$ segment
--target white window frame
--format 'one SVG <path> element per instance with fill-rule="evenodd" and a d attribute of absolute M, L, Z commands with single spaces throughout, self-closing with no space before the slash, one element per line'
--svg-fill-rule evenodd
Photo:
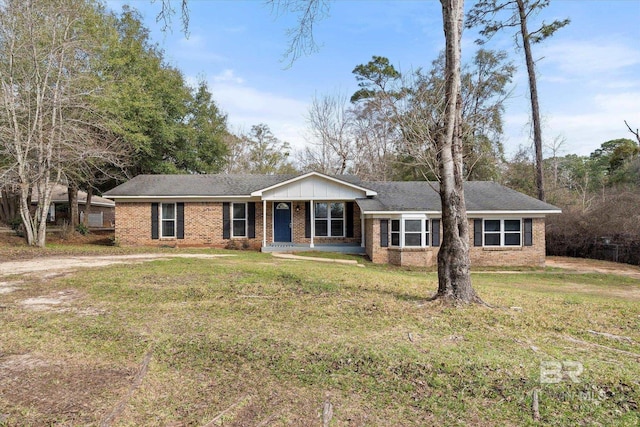
<path fill-rule="evenodd" d="M 401 247 L 402 245 L 402 219 L 400 218 L 393 218 L 392 220 L 391 218 L 390 231 L 390 240 L 389 245 L 393 247 Z M 393 243 L 394 238 L 393 240 L 394 235 L 398 235 L 398 244 Z M 394 222 L 398 224 L 398 230 L 394 232 L 393 228 Z"/>
<path fill-rule="evenodd" d="M 346 238 L 346 203 L 343 201 L 318 201 L 313 204 L 314 220 L 316 224 L 319 221 L 325 221 L 327 224 L 327 236 L 322 236 L 315 234 L 315 237 L 322 238 Z M 333 220 L 342 220 L 342 231 L 341 235 L 332 235 L 332 229 L 331 224 Z M 333 218 L 331 214 L 331 204 L 342 204 L 342 209 L 343 215 L 340 217 Z M 316 214 L 316 207 L 320 204 L 327 204 L 327 217 L 323 218 L 318 218 Z M 318 228 L 314 223 L 314 231 Z"/>
<path fill-rule="evenodd" d="M 513 248 L 522 247 L 524 235 L 523 234 L 523 218 L 484 218 L 482 221 L 482 239 L 483 247 L 494 248 L 500 247 Z M 486 233 L 493 234 L 499 234 L 499 245 L 486 245 Z M 519 234 L 519 244 L 515 245 L 505 243 L 505 234 Z M 486 221 L 500 221 L 500 231 L 486 231 Z M 519 231 L 506 231 L 505 226 L 505 221 L 519 221 Z"/>
<path fill-rule="evenodd" d="M 407 248 L 426 248 L 431 246 L 430 238 L 431 236 L 431 232 L 429 222 L 432 220 L 424 215 L 404 215 L 390 219 L 390 234 L 389 247 Z M 420 234 L 421 238 L 420 245 L 406 245 L 406 234 Z M 407 231 L 406 221 L 420 221 L 421 226 L 419 231 Z M 395 221 L 398 221 L 399 226 L 399 230 L 393 232 L 393 225 Z M 393 244 L 393 236 L 398 234 L 398 245 Z"/>
<path fill-rule="evenodd" d="M 230 208 L 230 215 L 231 223 L 230 238 L 248 238 L 248 204 L 245 202 L 232 202 Z M 244 235 L 235 235 L 234 230 L 235 232 L 235 221 L 244 221 Z M 235 208 L 234 210 L 235 205 L 244 205 L 244 212 L 245 214 L 243 218 L 236 218 L 235 215 Z"/>
<path fill-rule="evenodd" d="M 159 234 L 160 238 L 177 238 L 177 203 L 160 203 L 159 208 Z M 173 231 L 174 231 L 173 235 L 164 235 L 164 222 L 173 222 Z M 174 218 L 164 218 L 164 206 L 167 206 L 172 204 L 173 208 Z"/>

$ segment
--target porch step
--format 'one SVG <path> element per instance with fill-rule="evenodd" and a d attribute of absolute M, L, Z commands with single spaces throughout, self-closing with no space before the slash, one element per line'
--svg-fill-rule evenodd
<path fill-rule="evenodd" d="M 307 251 L 330 252 L 349 254 L 358 254 L 362 255 L 365 254 L 365 249 L 359 245 L 331 244 L 316 245 L 312 248 L 307 244 L 281 243 L 273 243 L 261 248 L 261 251 L 269 253 L 278 252 L 300 252 Z"/>

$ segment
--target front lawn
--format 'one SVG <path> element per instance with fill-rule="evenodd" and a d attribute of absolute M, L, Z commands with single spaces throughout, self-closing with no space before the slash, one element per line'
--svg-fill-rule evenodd
<path fill-rule="evenodd" d="M 363 263 L 359 266 L 273 258 L 267 254 L 231 251 L 232 257 L 209 259 L 177 259 L 88 270 L 57 278 L 13 277 L 4 280 L 22 281 L 13 292 L 0 294 L 0 425 L 195 425 L 307 426 L 322 425 L 323 412 L 331 426 L 466 425 L 535 425 L 531 394 L 537 390 L 540 424 L 573 425 L 640 425 L 640 283 L 636 279 L 614 275 L 570 273 L 556 270 L 473 273 L 474 287 L 491 308 L 479 306 L 455 308 L 424 300 L 436 290 L 437 274 Z M 37 305 L 48 298 L 59 303 Z"/>

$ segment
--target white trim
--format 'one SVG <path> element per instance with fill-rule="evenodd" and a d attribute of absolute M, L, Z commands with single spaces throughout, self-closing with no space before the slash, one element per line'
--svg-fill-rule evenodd
<path fill-rule="evenodd" d="M 524 233 L 524 223 L 523 218 L 515 218 L 506 217 L 502 218 L 482 218 L 482 247 L 489 248 L 516 248 L 523 247 Z M 517 245 L 505 245 L 505 233 L 514 234 L 519 233 L 520 239 L 520 243 Z M 494 234 L 499 234 L 500 245 L 487 245 L 485 242 L 485 233 Z M 500 221 L 500 231 L 485 231 L 485 221 Z M 519 221 L 519 232 L 511 231 L 505 231 L 504 221 Z"/>
<path fill-rule="evenodd" d="M 263 193 L 270 190 L 283 186 L 288 185 L 297 181 L 305 179 L 309 177 L 314 176 L 320 177 L 325 179 L 357 190 L 365 192 L 366 196 L 375 196 L 378 194 L 375 191 L 362 187 L 350 183 L 318 172 L 310 172 L 305 174 L 304 174 L 260 190 L 255 191 L 251 193 L 251 197 L 252 196 L 262 197 Z"/>
<path fill-rule="evenodd" d="M 347 202 L 339 200 L 321 200 L 319 201 L 315 201 L 312 207 L 315 216 L 315 204 L 322 203 L 327 205 L 327 218 L 320 218 L 320 220 L 327 222 L 327 236 L 315 236 L 321 239 L 328 238 L 346 238 L 346 231 L 347 213 L 346 204 Z M 340 203 L 343 205 L 343 214 L 342 218 L 335 218 L 336 221 L 341 220 L 343 221 L 342 233 L 341 235 L 335 236 L 331 234 L 331 230 L 332 222 L 334 219 L 331 215 L 331 205 Z M 314 220 L 314 231 L 315 229 L 315 218 Z"/>
<path fill-rule="evenodd" d="M 159 223 L 159 235 L 158 233 L 160 239 L 164 238 L 168 239 L 173 238 L 177 238 L 177 203 L 173 202 L 167 203 L 159 203 L 158 215 L 159 215 L 158 221 Z M 174 219 L 165 219 L 163 216 L 163 205 L 173 205 L 174 213 Z M 173 226 L 174 234 L 171 236 L 166 236 L 162 233 L 164 228 L 163 225 L 166 220 L 166 222 L 173 221 L 174 227 Z"/>
<path fill-rule="evenodd" d="M 239 200 L 246 199 L 252 199 L 252 197 L 248 195 L 244 195 L 240 196 L 236 195 L 222 196 L 196 196 L 192 195 L 178 196 L 111 196 L 103 195 L 104 198 L 112 199 L 117 203 L 118 201 L 149 202 L 156 202 L 164 200 L 178 200 L 187 202 L 190 201 L 196 201 L 200 202 L 205 201 L 225 201 L 239 199 Z M 254 201 L 261 200 L 253 198 Z"/>
<path fill-rule="evenodd" d="M 360 237 L 361 243 L 361 247 L 364 248 L 366 247 L 366 243 L 365 238 L 366 240 L 366 235 L 365 222 L 364 215 L 361 211 L 360 219 L 361 231 L 361 239 Z"/>
<path fill-rule="evenodd" d="M 239 238 L 244 239 L 248 238 L 248 202 L 230 202 L 230 218 L 231 222 L 230 233 L 230 239 Z M 244 235 L 240 236 L 234 236 L 234 222 L 236 219 L 234 216 L 234 204 L 244 205 L 245 209 L 245 214 L 244 218 L 239 218 L 236 220 L 244 220 Z"/>
<path fill-rule="evenodd" d="M 531 211 L 523 210 L 513 211 L 503 210 L 497 210 L 493 211 L 489 210 L 483 211 L 467 211 L 467 216 L 470 218 L 480 215 L 486 216 L 487 215 L 494 215 L 499 216 L 512 215 L 522 217 L 540 218 L 548 214 L 558 214 L 563 212 L 560 210 Z M 363 211 L 363 214 L 369 216 L 376 218 L 385 218 L 391 215 L 413 215 L 420 214 L 432 217 L 441 217 L 442 213 L 441 211 Z"/>
<path fill-rule="evenodd" d="M 262 247 L 266 247 L 267 245 L 267 228 L 266 224 L 267 220 L 267 201 L 263 199 L 263 210 L 262 208 L 263 214 L 263 238 Z"/>
<path fill-rule="evenodd" d="M 310 240 L 310 248 L 314 248 L 315 225 L 315 200 L 311 199 L 310 198 L 309 204 L 310 202 L 310 223 L 311 221 L 310 227 L 311 231 Z"/>

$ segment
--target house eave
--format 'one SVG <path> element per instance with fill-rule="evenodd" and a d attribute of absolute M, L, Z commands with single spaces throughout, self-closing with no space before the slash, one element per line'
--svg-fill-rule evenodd
<path fill-rule="evenodd" d="M 262 197 L 263 193 L 280 187 L 285 186 L 312 176 L 317 176 L 325 179 L 332 182 L 352 188 L 361 191 L 365 193 L 367 197 L 372 196 L 376 196 L 377 192 L 333 177 L 316 172 L 310 172 L 280 183 L 252 192 L 250 196 L 257 197 Z"/>

